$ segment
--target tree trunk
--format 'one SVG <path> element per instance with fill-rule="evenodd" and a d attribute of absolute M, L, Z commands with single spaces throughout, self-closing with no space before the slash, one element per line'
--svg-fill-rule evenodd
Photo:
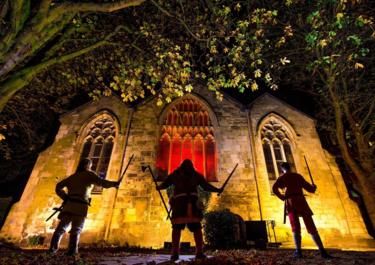
<path fill-rule="evenodd" d="M 343 122 L 343 111 L 340 104 L 339 100 L 333 94 L 330 88 L 332 102 L 333 104 L 335 115 L 336 135 L 338 142 L 339 147 L 344 160 L 356 176 L 358 180 L 358 186 L 361 192 L 367 210 L 372 224 L 372 229 L 374 229 L 375 219 L 375 186 L 373 182 L 374 177 L 372 172 L 369 173 L 362 169 L 362 168 L 352 157 L 349 151 L 347 144 L 345 140 L 345 132 Z"/>
<path fill-rule="evenodd" d="M 369 178 L 368 178 L 366 182 L 360 186 L 362 186 L 362 194 L 365 206 L 372 224 L 372 230 L 374 233 L 375 227 L 374 228 L 375 221 L 375 186 L 374 181 L 375 183 L 375 177 L 373 176 Z"/>

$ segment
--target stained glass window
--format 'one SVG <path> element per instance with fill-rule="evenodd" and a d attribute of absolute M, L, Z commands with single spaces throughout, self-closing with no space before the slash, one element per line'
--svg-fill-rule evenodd
<path fill-rule="evenodd" d="M 217 161 L 216 146 L 214 131 L 207 108 L 196 99 L 186 98 L 175 103 L 166 114 L 161 129 L 161 135 L 159 143 L 158 154 L 156 163 L 159 177 L 164 177 L 175 170 L 184 159 L 191 159 L 196 170 L 206 177 L 207 181 L 217 181 L 216 174 Z"/>

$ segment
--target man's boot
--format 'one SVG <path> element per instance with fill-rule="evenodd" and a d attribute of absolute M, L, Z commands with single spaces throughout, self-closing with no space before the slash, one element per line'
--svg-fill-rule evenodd
<path fill-rule="evenodd" d="M 69 238 L 69 242 L 67 255 L 70 256 L 74 256 L 78 254 L 78 247 L 79 239 L 80 235 L 75 233 L 71 233 Z"/>
<path fill-rule="evenodd" d="M 170 259 L 171 261 L 175 261 L 179 259 L 179 253 L 181 230 L 179 229 L 173 228 L 172 231 L 172 251 Z"/>
<path fill-rule="evenodd" d="M 203 230 L 199 229 L 194 232 L 194 236 L 196 247 L 196 259 L 205 259 L 206 257 L 206 256 L 203 252 L 203 238 L 202 231 Z"/>
<path fill-rule="evenodd" d="M 298 233 L 294 232 L 293 235 L 293 237 L 295 245 L 296 250 L 295 251 L 293 257 L 299 259 L 303 258 L 302 254 L 301 245 L 301 233 Z"/>
<path fill-rule="evenodd" d="M 319 250 L 322 257 L 328 259 L 333 258 L 332 256 L 327 253 L 324 247 L 320 237 L 318 233 L 319 232 L 315 232 L 317 233 L 311 234 L 312 238 L 317 246 Z"/>
<path fill-rule="evenodd" d="M 51 239 L 51 241 L 49 251 L 50 253 L 55 254 L 58 250 L 61 239 L 64 233 L 64 231 L 60 231 L 56 230 L 55 231 Z"/>

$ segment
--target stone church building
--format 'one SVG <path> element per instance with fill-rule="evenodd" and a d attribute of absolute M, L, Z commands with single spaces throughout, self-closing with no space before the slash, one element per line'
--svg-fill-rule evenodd
<path fill-rule="evenodd" d="M 238 167 L 222 195 L 211 194 L 208 210 L 227 209 L 247 220 L 274 220 L 277 242 L 293 244 L 289 223 L 283 224 L 283 202 L 270 192 L 272 185 L 280 174 L 280 162 L 287 161 L 310 182 L 304 156 L 307 160 L 318 189 L 315 194 L 305 194 L 314 214 L 314 219 L 327 246 L 339 247 L 347 241 L 351 245 L 369 238 L 357 204 L 350 199 L 340 172 L 333 156 L 323 149 L 312 118 L 270 94 L 264 93 L 247 106 L 226 95 L 221 103 L 206 89 L 195 88 L 194 92 L 176 100 L 163 107 L 157 107 L 155 97 L 145 100 L 132 109 L 115 96 L 104 97 L 97 101 L 88 103 L 60 117 L 61 125 L 53 144 L 40 154 L 19 203 L 14 204 L 0 233 L 1 237 L 22 244 L 33 238 L 42 237 L 48 242 L 57 224 L 57 218 L 45 221 L 52 212 L 52 208 L 60 205 L 61 201 L 54 192 L 56 183 L 74 173 L 81 156 L 93 159 L 93 168 L 100 176 L 110 180 L 118 180 L 132 154 L 134 158 L 127 171 L 119 189 L 107 189 L 93 188 L 91 205 L 80 243 L 101 243 L 160 248 L 165 241 L 170 241 L 171 231 L 170 222 L 166 220 L 166 214 L 149 172 L 142 172 L 141 165 L 148 165 L 160 176 L 172 172 L 184 158 L 191 158 L 197 170 L 202 173 L 211 184 L 220 187 L 237 162 Z M 184 231 L 182 241 L 193 241 L 189 233 Z M 312 242 L 303 228 L 305 246 Z M 163 191 L 166 201 L 168 195 Z M 273 241 L 273 232 L 269 231 Z"/>

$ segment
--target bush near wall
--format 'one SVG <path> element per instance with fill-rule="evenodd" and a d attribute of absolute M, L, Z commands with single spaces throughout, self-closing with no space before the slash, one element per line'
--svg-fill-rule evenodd
<path fill-rule="evenodd" d="M 205 239 L 208 247 L 216 249 L 228 249 L 241 247 L 243 243 L 243 237 L 240 226 L 243 221 L 241 217 L 233 213 L 226 209 L 227 210 L 215 211 L 207 212 L 204 217 L 203 225 L 205 234 Z"/>

